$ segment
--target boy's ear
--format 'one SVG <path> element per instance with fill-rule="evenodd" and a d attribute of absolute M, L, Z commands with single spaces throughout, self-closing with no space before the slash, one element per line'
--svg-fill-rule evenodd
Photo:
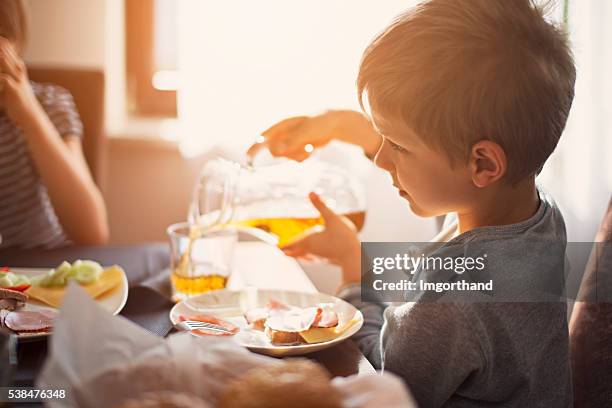
<path fill-rule="evenodd" d="M 485 187 L 495 182 L 500 179 L 505 175 L 507 168 L 507 160 L 505 152 L 499 144 L 489 140 L 482 140 L 472 145 L 469 165 L 472 176 L 472 180 L 475 186 L 481 188 Z"/>

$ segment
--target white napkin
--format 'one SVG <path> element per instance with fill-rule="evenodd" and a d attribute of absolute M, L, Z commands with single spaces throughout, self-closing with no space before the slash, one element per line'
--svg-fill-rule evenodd
<path fill-rule="evenodd" d="M 332 380 L 332 385 L 341 391 L 344 408 L 417 408 L 417 405 L 405 386 L 402 380 L 397 376 L 389 373 L 378 373 L 359 376 L 355 375 L 344 378 L 342 377 L 337 377 Z"/>
<path fill-rule="evenodd" d="M 226 339 L 214 338 L 198 338 L 183 332 L 165 339 L 155 336 L 120 316 L 113 316 L 97 304 L 77 285 L 71 285 L 68 290 L 52 335 L 49 355 L 37 382 L 38 387 L 58 389 L 66 389 L 68 398 L 50 403 L 54 407 L 111 407 L 118 404 L 127 397 L 146 391 L 149 384 L 140 385 L 140 389 L 128 381 L 121 381 L 121 368 L 137 365 L 147 360 L 164 364 L 163 383 L 158 385 L 168 389 L 192 394 L 208 401 L 221 390 L 227 381 L 249 369 L 264 363 L 277 363 L 278 360 L 254 354 Z M 103 383 L 90 381 L 113 367 L 119 369 L 114 375 L 104 379 Z M 205 375 L 213 370 L 215 375 Z"/>
<path fill-rule="evenodd" d="M 165 339 L 157 337 L 120 316 L 113 316 L 89 297 L 86 292 L 75 284 L 70 284 L 52 335 L 49 353 L 36 387 L 66 390 L 67 398 L 47 403 L 52 407 L 113 407 L 126 399 L 147 391 L 169 390 L 198 396 L 213 406 L 217 396 L 229 381 L 250 369 L 263 364 L 278 364 L 280 360 L 252 353 L 226 338 L 197 337 L 184 333 L 173 335 Z M 334 380 L 332 384 L 340 390 L 347 408 L 392 407 L 396 406 L 411 407 L 415 406 L 400 380 L 390 375 L 371 374 Z M 154 372 L 150 381 L 142 380 L 153 370 L 143 370 L 138 382 L 131 383 L 132 377 L 121 377 L 127 373 L 126 368 L 137 366 L 144 361 L 151 364 Z M 155 371 L 155 365 L 164 369 Z M 99 376 L 106 371 L 105 377 Z"/>

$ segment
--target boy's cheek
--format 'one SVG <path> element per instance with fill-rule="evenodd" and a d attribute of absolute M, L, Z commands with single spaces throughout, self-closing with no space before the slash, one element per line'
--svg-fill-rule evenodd
<path fill-rule="evenodd" d="M 422 172 L 421 174 L 414 172 L 410 178 L 404 177 L 400 179 L 401 186 L 409 195 L 404 197 L 407 201 L 415 214 L 422 217 L 428 217 L 441 215 L 456 211 L 462 207 L 462 202 L 465 201 L 466 193 L 463 180 L 459 180 L 455 178 L 434 173 L 427 174 Z"/>
<path fill-rule="evenodd" d="M 464 206 L 464 203 L 469 195 L 471 179 L 467 167 L 457 165 L 452 169 L 445 156 L 434 152 L 427 154 L 418 155 L 412 154 L 394 164 L 391 172 L 400 188 L 408 194 L 404 197 L 416 215 L 424 217 L 428 217 L 441 215 L 456 211 Z M 385 156 L 381 156 L 379 166 L 385 168 Z"/>

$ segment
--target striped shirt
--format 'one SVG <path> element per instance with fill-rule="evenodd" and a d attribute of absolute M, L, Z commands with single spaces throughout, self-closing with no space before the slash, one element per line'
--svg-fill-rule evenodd
<path fill-rule="evenodd" d="M 0 248 L 12 247 L 31 248 L 35 247 L 50 248 L 62 246 L 70 243 L 61 225 L 33 160 L 29 153 L 27 143 L 19 127 L 10 120 L 4 111 L 0 111 L 0 233 L 1 239 Z M 72 136 L 82 137 L 83 127 L 71 94 L 66 90 L 53 84 L 40 84 L 32 82 L 32 88 L 37 98 L 61 137 Z"/>

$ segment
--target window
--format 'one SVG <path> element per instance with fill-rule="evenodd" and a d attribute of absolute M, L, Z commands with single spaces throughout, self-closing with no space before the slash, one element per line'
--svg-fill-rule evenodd
<path fill-rule="evenodd" d="M 177 117 L 177 43 L 176 4 L 175 0 L 125 0 L 126 50 L 126 72 L 128 105 L 129 113 L 136 116 L 171 117 Z"/>

